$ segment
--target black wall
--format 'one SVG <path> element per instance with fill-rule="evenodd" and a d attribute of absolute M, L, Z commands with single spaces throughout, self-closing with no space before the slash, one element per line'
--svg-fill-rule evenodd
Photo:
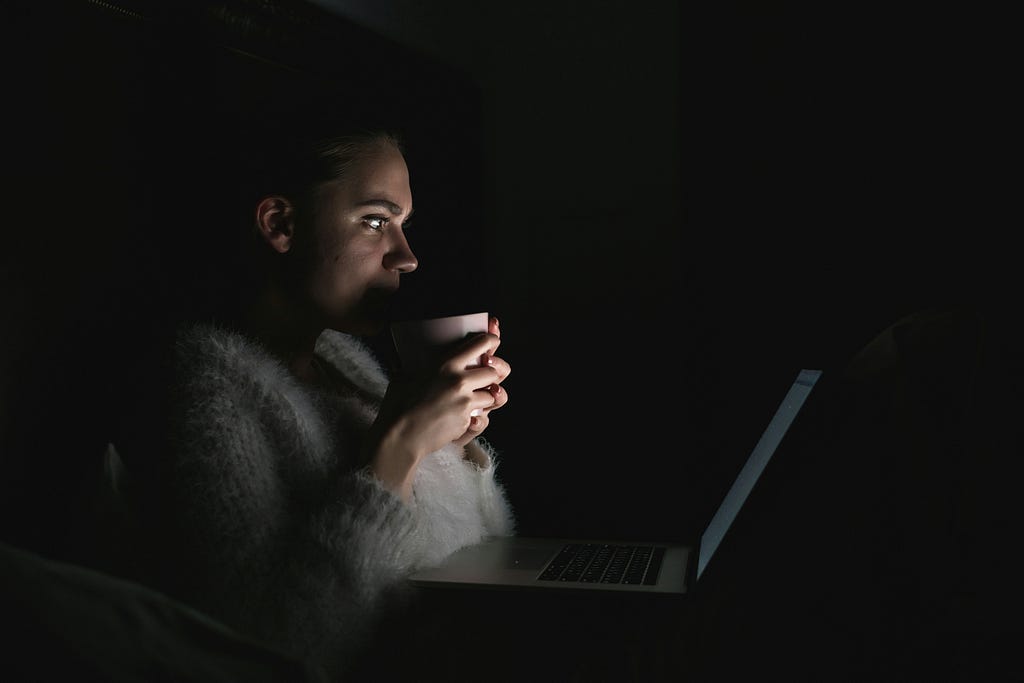
<path fill-rule="evenodd" d="M 4 459 L 29 480 L 71 462 L 70 490 L 104 440 L 103 411 L 140 347 L 206 296 L 217 264 L 197 255 L 221 244 L 200 188 L 217 188 L 218 155 L 243 150 L 251 135 L 326 114 L 357 115 L 379 106 L 407 136 L 417 215 L 411 239 L 422 264 L 403 289 L 402 311 L 422 315 L 485 307 L 503 317 L 511 399 L 487 434 L 504 455 L 502 468 L 524 532 L 674 535 L 702 519 L 755 438 L 783 383 L 802 365 L 837 368 L 878 331 L 905 313 L 959 299 L 989 301 L 1019 290 L 1001 194 L 1008 189 L 997 163 L 1007 147 L 1001 39 L 965 17 L 889 7 L 821 7 L 791 3 L 588 5 L 520 11 L 506 24 L 499 9 L 404 25 L 399 33 L 446 43 L 445 62 L 345 18 L 303 3 L 201 3 L 185 11 L 147 2 L 97 2 L 15 3 L 6 10 L 10 161 L 4 179 L 16 209 L 3 259 L 4 309 L 2 388 Z M 69 492 L 57 489 L 48 501 L 29 494 L 7 498 L 12 504 L 62 508 Z M 638 481 L 656 502 L 640 503 L 623 489 Z M 514 84 L 520 94 L 536 82 L 532 97 L 500 98 Z M 631 503 L 604 512 L 612 493 Z M 488 43 L 517 48 L 493 51 L 473 65 Z M 466 43 L 436 38 L 444 25 Z"/>
<path fill-rule="evenodd" d="M 10 198 L 12 231 L 2 259 L 3 310 L 0 396 L 4 530 L 15 543 L 56 553 L 77 542 L 75 514 L 89 506 L 84 499 L 128 387 L 151 372 L 149 352 L 162 342 L 180 317 L 214 311 L 224 296 L 222 275 L 237 228 L 222 211 L 233 189 L 231 169 L 241 168 L 263 137 L 330 122 L 389 126 L 405 139 L 420 218 L 409 236 L 423 263 L 397 309 L 426 315 L 447 313 L 455 293 L 475 292 L 479 298 L 460 296 L 459 305 L 482 306 L 495 286 L 485 269 L 452 269 L 449 264 L 483 248 L 484 235 L 470 224 L 450 217 L 481 213 L 480 100 L 474 86 L 462 76 L 330 14 L 301 3 L 201 3 L 172 7 L 150 2 L 96 3 L 71 1 L 47 3 L 15 3 L 5 8 L 5 64 L 12 115 L 5 122 L 7 149 L 4 184 Z"/>
<path fill-rule="evenodd" d="M 747 521 L 706 623 L 708 664 L 734 663 L 738 629 L 788 675 L 796 661 L 827 666 L 861 657 L 870 681 L 935 662 L 986 663 L 1007 652 L 991 629 L 1011 582 L 1005 543 L 1019 535 L 1007 473 L 1019 451 L 1020 375 L 1018 250 L 1014 170 L 1019 161 L 1006 19 L 974 12 L 832 3 L 539 3 L 535 6 L 459 3 L 446 14 L 418 2 L 419 22 L 396 17 L 372 29 L 303 3 L 223 2 L 171 9 L 158 2 L 67 2 L 5 4 L 4 235 L 0 267 L 0 522 L 3 540 L 51 554 L 74 553 L 83 486 L 93 477 L 125 379 L 146 371 L 146 349 L 177 319 L 216 297 L 217 255 L 227 242 L 215 212 L 218 172 L 260 134 L 322 116 L 357 116 L 381 106 L 407 137 L 417 216 L 410 238 L 422 264 L 403 289 L 402 313 L 426 315 L 485 308 L 501 316 L 511 401 L 486 433 L 502 454 L 501 469 L 523 533 L 672 538 L 696 530 L 717 503 L 797 368 L 811 365 L 835 374 L 877 333 L 907 313 L 963 302 L 995 313 L 1000 325 L 965 323 L 948 338 L 909 334 L 901 384 L 884 384 L 861 405 L 877 429 L 813 435 L 835 445 L 799 474 L 808 487 L 768 491 L 776 512 Z M 778 527 L 802 529 L 799 570 L 747 571 L 752 547 L 771 555 Z M 868 554 L 835 533 L 844 524 L 871 548 Z M 412 44 L 444 46 L 442 61 Z M 795 615 L 796 628 L 780 629 L 778 614 Z M 944 563 L 947 540 L 959 561 Z"/>

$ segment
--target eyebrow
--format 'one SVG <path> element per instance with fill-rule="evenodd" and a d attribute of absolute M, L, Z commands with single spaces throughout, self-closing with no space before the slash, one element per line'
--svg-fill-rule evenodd
<path fill-rule="evenodd" d="M 381 206 L 385 208 L 394 215 L 400 215 L 402 212 L 402 207 L 394 202 L 381 198 L 372 198 L 357 203 L 357 206 Z M 413 211 L 410 211 L 409 216 L 411 217 Z"/>

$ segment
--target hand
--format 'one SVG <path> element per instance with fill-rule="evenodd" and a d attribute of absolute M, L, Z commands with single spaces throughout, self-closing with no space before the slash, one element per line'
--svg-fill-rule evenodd
<path fill-rule="evenodd" d="M 488 332 L 472 336 L 458 343 L 433 372 L 422 375 L 407 376 L 397 375 L 390 384 L 371 432 L 368 444 L 371 469 L 387 486 L 407 499 L 411 496 L 411 486 L 420 458 L 450 442 L 463 446 L 484 431 L 489 423 L 489 413 L 507 403 L 507 393 L 500 385 L 512 370 L 507 362 L 494 354 L 500 344 L 500 336 L 497 319 L 492 317 L 489 322 Z"/>
<path fill-rule="evenodd" d="M 476 391 L 487 391 L 491 394 L 493 401 L 490 405 L 480 410 L 479 414 L 470 416 L 470 422 L 464 434 L 453 441 L 458 445 L 464 446 L 484 431 L 489 424 L 489 413 L 503 406 L 508 402 L 508 394 L 501 384 L 511 371 L 510 365 L 504 360 L 491 355 L 489 358 L 483 359 L 484 364 L 489 364 L 497 370 L 499 379 L 484 389 L 480 389 Z M 500 332 L 498 319 L 492 315 L 489 320 L 488 334 L 497 337 L 500 346 Z"/>

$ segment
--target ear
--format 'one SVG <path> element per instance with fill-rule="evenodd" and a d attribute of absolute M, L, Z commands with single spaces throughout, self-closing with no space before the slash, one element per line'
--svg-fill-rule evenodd
<path fill-rule="evenodd" d="M 291 248 L 294 235 L 294 211 L 291 203 L 284 196 L 268 196 L 259 201 L 256 210 L 256 227 L 264 241 L 279 253 L 287 253 Z"/>

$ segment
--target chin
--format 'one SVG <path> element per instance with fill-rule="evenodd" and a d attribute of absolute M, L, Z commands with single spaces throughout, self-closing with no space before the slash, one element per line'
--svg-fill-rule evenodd
<path fill-rule="evenodd" d="M 371 290 L 354 310 L 335 318 L 334 324 L 329 326 L 339 331 L 360 336 L 370 336 L 380 334 L 387 329 L 391 321 L 392 311 L 393 291 Z"/>

